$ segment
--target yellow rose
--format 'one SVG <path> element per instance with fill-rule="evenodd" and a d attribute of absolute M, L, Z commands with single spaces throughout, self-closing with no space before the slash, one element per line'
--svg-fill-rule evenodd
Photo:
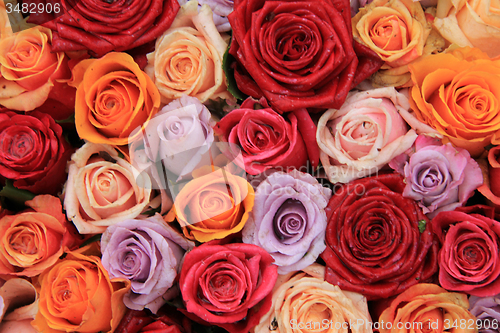
<path fill-rule="evenodd" d="M 410 103 L 416 117 L 446 137 L 457 146 L 467 149 L 473 157 L 479 157 L 484 151 L 484 147 L 490 144 L 500 144 L 500 60 L 492 60 L 484 53 L 476 49 L 465 47 L 443 54 L 430 55 L 422 58 L 409 65 L 414 85 L 410 92 L 411 97 Z"/>
<path fill-rule="evenodd" d="M 131 288 L 128 280 L 115 279 L 111 281 L 107 272 L 102 265 L 99 257 L 91 255 L 85 255 L 79 252 L 69 252 L 66 257 L 50 269 L 43 272 L 39 278 L 40 290 L 39 311 L 32 325 L 40 332 L 48 333 L 69 332 L 90 333 L 101 332 L 112 332 L 116 328 L 124 314 L 126 309 L 123 303 L 123 295 Z"/>
<path fill-rule="evenodd" d="M 30 111 L 44 104 L 52 90 L 56 87 L 60 89 L 68 88 L 64 82 L 71 77 L 67 56 L 62 52 L 52 52 L 52 33 L 50 29 L 41 26 L 37 26 L 29 29 L 24 30 L 0 40 L 0 88 L 0 104 L 12 110 L 25 111 Z M 50 96 L 50 98 L 57 98 L 61 97 L 61 101 L 71 95 L 68 89 L 64 96 Z"/>
<path fill-rule="evenodd" d="M 302 271 L 290 273 L 286 275 L 280 275 L 273 290 L 271 310 L 262 317 L 258 325 L 254 328 L 253 332 L 258 333 L 287 333 L 298 332 L 307 333 L 312 332 L 337 333 L 349 331 L 353 333 L 372 333 L 370 325 L 371 320 L 368 312 L 367 301 L 363 295 L 353 292 L 343 291 L 337 286 L 324 281 L 325 268 L 318 264 L 312 264 Z"/>
<path fill-rule="evenodd" d="M 232 98 L 227 91 L 224 73 L 222 69 L 222 59 L 228 44 L 217 30 L 212 17 L 212 11 L 208 5 L 203 5 L 198 12 L 198 1 L 189 1 L 182 6 L 170 28 L 157 39 L 155 51 L 147 55 L 148 63 L 145 70 L 154 81 L 162 96 L 162 102 L 166 104 L 180 97 L 184 94 L 195 97 L 204 103 L 207 99 L 226 98 Z"/>
<path fill-rule="evenodd" d="M 462 47 L 469 46 L 478 48 L 482 51 L 487 53 L 489 57 L 495 57 L 500 55 L 500 5 L 498 1 L 484 0 L 439 0 L 438 3 L 436 17 L 434 24 L 437 29 L 450 43 L 454 43 Z"/>
<path fill-rule="evenodd" d="M 411 84 L 407 66 L 411 62 L 426 53 L 430 53 L 443 46 L 438 36 L 434 35 L 429 39 L 432 27 L 427 20 L 421 5 L 418 1 L 406 0 L 375 0 L 368 5 L 361 9 L 352 19 L 353 33 L 355 39 L 364 44 L 377 53 L 385 63 L 372 79 L 374 86 L 401 86 Z"/>
<path fill-rule="evenodd" d="M 221 239 L 242 230 L 253 207 L 254 201 L 254 191 L 252 187 L 244 178 L 233 175 L 225 168 L 197 177 L 199 171 L 204 168 L 193 171 L 195 178 L 187 183 L 179 192 L 175 198 L 173 207 L 164 220 L 171 222 L 176 218 L 187 238 L 201 242 L 207 242 L 214 239 Z"/>

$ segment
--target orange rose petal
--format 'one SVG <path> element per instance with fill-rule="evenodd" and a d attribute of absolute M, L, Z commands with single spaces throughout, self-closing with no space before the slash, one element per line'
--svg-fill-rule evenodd
<path fill-rule="evenodd" d="M 66 216 L 62 212 L 62 205 L 60 199 L 56 197 L 48 195 L 38 195 L 33 199 L 25 202 L 25 205 L 32 208 L 38 212 L 43 213 L 50 215 L 54 217 L 61 222 L 66 221 Z"/>

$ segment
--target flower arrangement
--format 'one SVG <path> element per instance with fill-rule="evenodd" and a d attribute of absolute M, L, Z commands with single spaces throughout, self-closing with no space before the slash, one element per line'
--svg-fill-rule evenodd
<path fill-rule="evenodd" d="M 0 333 L 139 333 L 384 332 L 500 332 L 500 29 L 497 3 L 483 0 L 351 0 L 126 0 L 0 0 Z"/>

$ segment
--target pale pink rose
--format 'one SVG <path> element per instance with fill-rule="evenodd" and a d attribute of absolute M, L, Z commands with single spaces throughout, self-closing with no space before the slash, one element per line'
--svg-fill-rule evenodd
<path fill-rule="evenodd" d="M 109 145 L 87 143 L 73 154 L 69 167 L 68 179 L 65 190 L 64 205 L 68 219 L 73 222 L 80 234 L 101 233 L 109 226 L 123 220 L 137 217 L 149 204 L 152 190 L 151 181 L 148 175 L 144 173 L 140 174 L 131 164 L 124 159 L 119 157 L 118 153 Z"/>
<path fill-rule="evenodd" d="M 345 183 L 375 173 L 383 167 L 394 157 L 411 147 L 417 136 L 416 130 L 410 128 L 401 115 L 408 116 L 409 103 L 407 97 L 391 87 L 353 93 L 352 92 L 340 109 L 329 109 L 320 117 L 316 136 L 318 144 L 321 150 L 320 159 L 329 179 L 333 183 L 341 182 Z M 407 117 L 414 124 L 418 126 L 414 118 Z"/>

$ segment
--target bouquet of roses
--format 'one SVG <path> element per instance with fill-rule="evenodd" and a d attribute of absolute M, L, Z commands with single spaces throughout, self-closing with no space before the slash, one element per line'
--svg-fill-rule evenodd
<path fill-rule="evenodd" d="M 483 0 L 371 0 L 236 0 L 0 0 L 0 333 L 26 333 L 253 332 L 500 332 L 500 27 L 497 3 Z"/>

